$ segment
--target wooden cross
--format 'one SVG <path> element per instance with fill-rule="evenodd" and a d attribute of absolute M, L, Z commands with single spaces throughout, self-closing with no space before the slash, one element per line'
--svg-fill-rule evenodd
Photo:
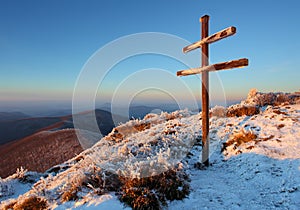
<path fill-rule="evenodd" d="M 200 20 L 202 27 L 201 31 L 202 33 L 201 40 L 183 48 L 183 52 L 186 53 L 193 50 L 198 48 L 202 48 L 201 59 L 202 63 L 202 67 L 179 71 L 177 72 L 177 76 L 184 76 L 202 73 L 202 162 L 205 166 L 209 166 L 209 74 L 207 74 L 211 71 L 215 71 L 228 69 L 237 68 L 248 66 L 248 59 L 245 58 L 237 60 L 210 65 L 208 61 L 209 57 L 209 50 L 208 46 L 209 44 L 230 36 L 236 33 L 236 27 L 230 27 L 225 29 L 210 36 L 208 36 L 209 17 L 210 16 L 206 15 L 202 17 L 201 16 Z"/>

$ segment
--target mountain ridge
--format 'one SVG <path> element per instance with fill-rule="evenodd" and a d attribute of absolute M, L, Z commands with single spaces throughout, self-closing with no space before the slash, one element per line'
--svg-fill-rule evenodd
<path fill-rule="evenodd" d="M 154 175 L 158 179 L 164 179 L 168 169 L 174 170 L 175 180 L 181 184 L 184 180 L 185 185 L 173 185 L 171 180 L 166 180 L 165 193 L 169 192 L 184 193 L 185 187 L 188 182 L 191 189 L 187 198 L 182 201 L 167 200 L 170 209 L 212 208 L 216 209 L 239 208 L 245 209 L 250 207 L 255 209 L 268 208 L 288 208 L 295 209 L 299 206 L 300 184 L 299 176 L 300 146 L 300 94 L 279 94 L 269 93 L 265 94 L 254 91 L 250 91 L 247 99 L 239 104 L 227 108 L 223 107 L 215 107 L 211 109 L 210 130 L 211 165 L 207 168 L 199 165 L 199 155 L 201 151 L 201 113 L 193 113 L 183 109 L 172 113 L 150 114 L 141 120 L 135 119 L 116 127 L 110 134 L 103 138 L 91 148 L 84 151 L 77 156 L 49 170 L 48 176 L 35 182 L 34 187 L 21 194 L 16 194 L 5 191 L 9 185 L 14 185 L 18 177 L 26 177 L 26 172 L 20 172 L 2 181 L 2 207 L 12 206 L 25 206 L 29 198 L 41 201 L 50 208 L 60 208 L 107 209 L 109 205 L 117 209 L 124 209 L 123 205 L 118 199 L 124 202 L 124 197 L 135 200 L 130 205 L 148 206 L 150 201 L 156 203 L 160 208 L 166 200 L 160 200 L 165 194 L 160 194 L 160 188 L 153 188 L 138 182 L 134 185 L 137 180 L 150 181 L 144 177 Z M 260 112 L 250 112 L 243 107 L 256 107 Z M 228 111 L 230 111 L 230 117 L 226 117 Z M 142 202 L 147 198 L 149 202 Z"/>

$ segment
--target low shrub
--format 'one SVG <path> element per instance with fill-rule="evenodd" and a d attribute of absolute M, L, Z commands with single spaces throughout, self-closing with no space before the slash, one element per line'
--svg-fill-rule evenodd
<path fill-rule="evenodd" d="M 83 184 L 87 178 L 86 174 L 85 173 L 81 171 L 81 172 L 73 174 L 69 174 L 69 179 L 59 190 L 61 193 L 61 202 L 66 202 L 72 200 L 76 200 L 79 198 L 77 194 L 82 188 Z"/>
<path fill-rule="evenodd" d="M 299 103 L 300 99 L 300 95 L 299 92 L 291 93 L 280 93 L 282 92 L 274 93 L 273 92 L 267 93 L 263 93 L 259 92 L 255 89 L 251 89 L 245 102 L 247 104 L 258 105 L 256 106 L 262 107 L 267 105 L 276 106 L 283 104 L 295 104 Z"/>
<path fill-rule="evenodd" d="M 79 191 L 79 187 L 73 186 L 72 187 L 62 193 L 61 197 L 61 201 L 63 202 L 74 201 L 78 199 L 77 192 Z"/>
<path fill-rule="evenodd" d="M 258 114 L 259 114 L 260 111 L 258 106 L 239 106 L 237 107 L 232 107 L 228 108 L 226 115 L 228 117 L 238 117 L 246 115 L 247 116 L 252 116 Z"/>
<path fill-rule="evenodd" d="M 226 117 L 227 109 L 224 107 L 220 106 L 216 106 L 212 108 L 211 111 L 211 116 L 217 117 L 219 118 Z"/>
<path fill-rule="evenodd" d="M 17 202 L 15 201 L 11 202 L 10 202 L 4 206 L 3 207 L 4 210 L 10 210 L 14 209 L 14 204 L 15 206 Z"/>
<path fill-rule="evenodd" d="M 138 131 L 143 131 L 150 128 L 151 126 L 151 124 L 149 123 L 142 123 L 134 125 L 134 129 L 136 129 Z"/>
<path fill-rule="evenodd" d="M 161 174 L 151 177 L 128 179 L 130 178 L 122 178 L 123 185 L 121 189 L 120 196 L 120 200 L 128 205 L 134 209 L 160 209 L 167 204 L 167 200 L 171 201 L 176 200 L 181 200 L 185 198 L 189 194 L 190 190 L 188 182 L 189 180 L 188 176 L 182 171 L 177 169 L 171 169 Z"/>
<path fill-rule="evenodd" d="M 100 195 L 107 192 L 115 191 L 115 192 L 119 191 L 119 190 L 122 185 L 118 175 L 114 174 L 115 173 L 100 171 L 99 169 L 99 171 L 89 176 L 85 182 L 83 183 L 83 187 L 84 186 L 94 189 L 95 193 L 99 195 Z"/>
<path fill-rule="evenodd" d="M 223 143 L 223 146 L 222 151 L 225 151 L 229 146 L 234 145 L 237 147 L 241 145 L 242 144 L 253 141 L 253 140 L 257 139 L 258 136 L 255 134 L 249 131 L 249 132 L 242 131 L 240 132 L 235 134 L 231 136 L 227 142 Z"/>
<path fill-rule="evenodd" d="M 25 199 L 21 202 L 14 205 L 13 208 L 15 210 L 43 210 L 47 209 L 48 205 L 47 201 L 43 198 L 34 196 L 32 196 Z"/>

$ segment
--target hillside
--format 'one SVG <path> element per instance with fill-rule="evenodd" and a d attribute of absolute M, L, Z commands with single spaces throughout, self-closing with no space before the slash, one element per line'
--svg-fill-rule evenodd
<path fill-rule="evenodd" d="M 0 140 L 0 144 L 4 144 L 12 141 L 20 139 L 33 134 L 39 131 L 48 127 L 55 128 L 59 128 L 63 123 L 65 119 L 64 119 L 60 117 L 43 117 L 39 118 L 28 118 L 20 119 L 5 121 L 1 121 L 0 124 L 0 134 L 1 138 Z"/>
<path fill-rule="evenodd" d="M 51 167 L 58 164 L 62 163 L 67 160 L 74 157 L 78 154 L 83 151 L 81 146 L 77 139 L 77 137 L 74 129 L 63 129 L 65 130 L 53 131 L 42 131 L 32 135 L 20 140 L 9 143 L 4 145 L 0 145 L 1 162 L 0 163 L 0 177 L 6 177 L 14 173 L 18 168 L 23 167 L 31 171 L 44 172 Z"/>
<path fill-rule="evenodd" d="M 150 114 L 141 120 L 132 120 L 117 127 L 108 135 L 100 140 L 91 148 L 84 151 L 76 157 L 58 166 L 49 169 L 47 173 L 41 175 L 30 172 L 20 171 L 0 182 L 0 208 L 23 208 L 32 205 L 53 209 L 73 209 L 77 208 L 86 209 L 123 209 L 123 205 L 119 200 L 136 209 L 168 207 L 170 209 L 269 209 L 277 208 L 282 209 L 299 209 L 300 202 L 300 94 L 269 93 L 265 94 L 252 90 L 245 101 L 227 108 L 221 107 L 215 107 L 211 110 L 210 127 L 210 159 L 211 165 L 207 168 L 198 163 L 201 152 L 201 114 L 182 110 L 170 113 Z"/>
<path fill-rule="evenodd" d="M 8 121 L 21 119 L 28 118 L 31 116 L 25 114 L 21 112 L 0 112 L 0 121 Z"/>
<path fill-rule="evenodd" d="M 2 113 L 3 118 L 0 121 L 0 152 L 1 156 L 0 169 L 0 177 L 4 178 L 14 173 L 17 168 L 24 167 L 32 171 L 43 172 L 53 166 L 61 163 L 79 154 L 82 150 L 94 144 L 99 138 L 99 137 L 94 138 L 94 141 L 82 141 L 86 139 L 81 139 L 81 143 L 77 140 L 71 115 L 59 117 L 49 117 L 23 118 L 24 114 L 20 113 Z M 108 134 L 115 126 L 110 112 L 97 109 L 95 113 L 98 126 L 103 135 Z M 94 118 L 92 110 L 74 115 L 84 123 L 80 124 L 86 128 L 85 134 L 81 130 L 82 136 L 88 135 L 101 136 L 91 133 L 92 127 L 90 121 Z M 115 123 L 124 122 L 126 118 L 120 116 L 114 115 Z"/>
<path fill-rule="evenodd" d="M 3 144 L 8 143 L 15 140 L 19 140 L 23 138 L 27 137 L 41 131 L 48 131 L 59 130 L 67 128 L 73 128 L 73 116 L 69 115 L 57 117 L 38 117 L 20 118 L 16 116 L 23 116 L 15 114 L 13 117 L 10 113 L 1 114 L 6 116 L 9 115 L 11 120 L 0 120 L 0 145 Z M 122 122 L 126 121 L 126 118 L 121 116 L 115 115 L 112 117 L 112 113 L 98 109 L 94 110 L 96 111 L 89 111 L 76 114 L 76 117 L 81 119 L 85 123 L 84 127 L 88 128 L 92 127 L 90 122 L 92 117 L 93 117 L 92 113 L 95 112 L 96 119 L 100 130 L 103 135 L 107 135 L 115 126 L 114 121 L 113 123 L 113 117 L 116 123 Z"/>

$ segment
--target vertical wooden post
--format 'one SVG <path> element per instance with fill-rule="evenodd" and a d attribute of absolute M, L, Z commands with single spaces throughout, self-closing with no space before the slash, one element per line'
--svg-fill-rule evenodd
<path fill-rule="evenodd" d="M 218 32 L 210 36 L 208 35 L 209 31 L 209 17 L 210 16 L 206 15 L 200 18 L 201 28 L 201 37 L 200 41 L 195 42 L 183 48 L 183 52 L 186 53 L 195 49 L 200 48 L 202 49 L 201 59 L 202 67 L 198 68 L 194 68 L 186 70 L 177 71 L 177 76 L 184 76 L 198 74 L 202 73 L 202 164 L 209 167 L 209 71 L 226 70 L 226 69 L 237 68 L 248 66 L 248 59 L 244 58 L 242 59 L 219 63 L 213 65 L 209 65 L 209 44 L 230 36 L 236 34 L 236 28 L 233 26 Z"/>
<path fill-rule="evenodd" d="M 206 71 L 202 73 L 202 162 L 205 166 L 209 166 L 209 113 L 209 75 L 208 71 Z M 210 16 L 206 15 L 200 18 L 201 26 L 201 40 L 202 40 L 207 37 L 208 37 L 209 29 L 209 17 Z M 207 43 L 202 45 L 202 56 L 201 54 L 202 67 L 210 65 L 209 64 L 209 52 L 208 45 Z"/>

